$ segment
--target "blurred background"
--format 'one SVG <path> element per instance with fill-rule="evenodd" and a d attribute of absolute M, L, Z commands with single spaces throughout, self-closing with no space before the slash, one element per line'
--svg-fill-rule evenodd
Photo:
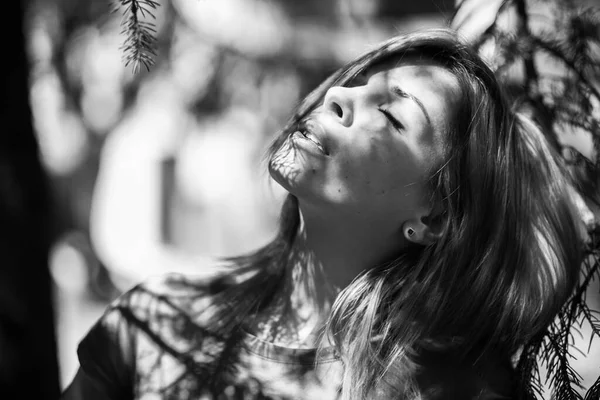
<path fill-rule="evenodd" d="M 25 4 L 25 40 L 29 64 L 29 98 L 42 169 L 48 178 L 51 213 L 49 255 L 61 389 L 73 378 L 77 366 L 76 345 L 113 298 L 148 276 L 175 270 L 198 275 L 210 269 L 215 257 L 239 255 L 269 241 L 274 233 L 283 192 L 269 181 L 263 157 L 267 146 L 300 98 L 338 67 L 390 35 L 422 28 L 448 26 L 455 0 L 161 0 L 155 14 L 157 54 L 149 71 L 143 67 L 136 72 L 123 61 L 122 9 L 111 0 L 31 0 Z M 586 383 L 599 374 L 600 353 L 595 346 L 580 364 Z M 572 139 L 581 152 L 592 151 L 589 143 Z"/>

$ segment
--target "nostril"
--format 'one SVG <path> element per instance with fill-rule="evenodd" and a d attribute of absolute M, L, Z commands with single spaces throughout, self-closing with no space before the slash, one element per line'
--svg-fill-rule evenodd
<path fill-rule="evenodd" d="M 333 110 L 339 118 L 342 118 L 343 116 L 343 111 L 340 105 L 334 102 L 332 104 L 332 108 Z"/>

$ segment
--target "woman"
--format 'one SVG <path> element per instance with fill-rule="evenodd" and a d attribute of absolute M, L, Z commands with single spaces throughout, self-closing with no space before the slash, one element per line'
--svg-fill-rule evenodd
<path fill-rule="evenodd" d="M 78 350 L 81 366 L 64 399 L 218 398 L 359 399 L 501 399 L 514 397 L 511 359 L 522 345 L 551 322 L 577 281 L 580 252 L 575 214 L 566 192 L 566 182 L 553 153 L 534 124 L 510 108 L 493 74 L 481 59 L 449 31 L 428 31 L 394 38 L 339 70 L 305 99 L 271 147 L 269 163 L 270 176 L 290 193 L 282 208 L 280 231 L 273 241 L 253 254 L 226 260 L 227 272 L 206 280 L 173 275 L 141 284 L 116 300 L 81 343 Z"/>

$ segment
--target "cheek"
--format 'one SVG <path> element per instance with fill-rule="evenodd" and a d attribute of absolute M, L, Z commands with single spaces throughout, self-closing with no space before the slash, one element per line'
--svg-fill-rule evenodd
<path fill-rule="evenodd" d="M 374 200 L 380 201 L 384 203 L 393 203 L 398 204 L 401 208 L 412 207 L 415 200 L 420 197 L 420 194 L 425 186 L 425 173 L 423 165 L 418 163 L 410 154 L 402 154 L 394 153 L 377 163 L 372 169 L 372 173 L 363 178 L 364 185 L 361 189 L 369 196 Z"/>
<path fill-rule="evenodd" d="M 332 189 L 341 195 L 345 194 L 357 199 L 369 196 L 378 196 L 385 195 L 400 185 L 401 172 L 398 169 L 396 163 L 390 160 L 389 155 L 379 152 L 372 152 L 362 157 L 342 160 L 341 160 L 333 174 L 335 178 L 332 182 Z"/>

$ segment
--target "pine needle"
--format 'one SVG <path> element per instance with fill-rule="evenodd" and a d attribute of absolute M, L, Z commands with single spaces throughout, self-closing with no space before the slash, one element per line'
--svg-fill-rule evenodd
<path fill-rule="evenodd" d="M 138 73 L 143 66 L 148 72 L 155 62 L 156 52 L 156 26 L 152 21 L 156 19 L 154 12 L 160 4 L 156 1 L 152 0 L 118 0 L 118 3 L 112 12 L 115 12 L 122 8 L 121 34 L 125 36 L 125 40 L 120 48 L 123 52 L 123 60 L 126 66 L 132 65 L 133 73 Z"/>

